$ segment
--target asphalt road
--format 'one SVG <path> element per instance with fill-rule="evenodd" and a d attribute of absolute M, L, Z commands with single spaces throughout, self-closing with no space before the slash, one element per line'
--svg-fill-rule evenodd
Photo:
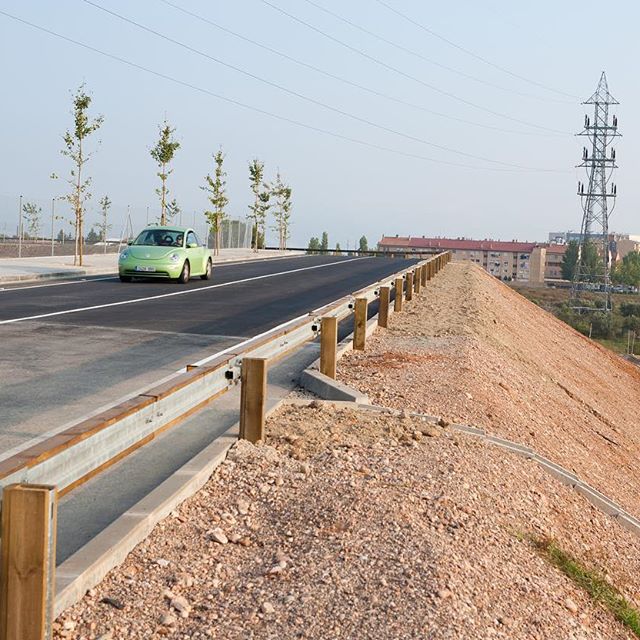
<path fill-rule="evenodd" d="M 217 266 L 212 281 L 193 280 L 186 286 L 160 281 L 122 283 L 111 277 L 0 289 L 0 458 L 49 431 L 55 430 L 176 371 L 180 367 L 228 347 L 332 301 L 409 266 L 414 261 L 401 259 L 308 256 Z"/>

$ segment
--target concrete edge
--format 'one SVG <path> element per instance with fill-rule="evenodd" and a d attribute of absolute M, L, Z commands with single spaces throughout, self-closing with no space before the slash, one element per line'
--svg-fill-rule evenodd
<path fill-rule="evenodd" d="M 325 400 L 330 400 L 345 401 L 360 404 L 369 404 L 369 400 L 367 396 L 354 389 L 347 385 L 333 379 L 325 375 L 318 371 L 310 369 L 306 369 L 300 374 L 299 383 L 303 388 Z"/>
<path fill-rule="evenodd" d="M 153 528 L 183 502 L 197 493 L 206 483 L 220 464 L 225 460 L 230 449 L 238 440 L 240 423 L 236 423 L 197 454 L 70 557 L 56 568 L 54 618 L 80 600 L 88 590 L 99 584 L 108 572 L 123 563 L 129 553 L 150 534 Z M 265 417 L 268 417 L 289 400 L 283 397 L 269 406 L 265 411 Z"/>

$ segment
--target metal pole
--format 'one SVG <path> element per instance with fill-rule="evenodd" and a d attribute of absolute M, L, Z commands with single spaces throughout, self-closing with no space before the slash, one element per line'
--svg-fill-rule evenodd
<path fill-rule="evenodd" d="M 20 195 L 19 200 L 19 218 L 18 237 L 18 257 L 21 258 L 22 256 L 22 235 L 23 231 L 22 218 L 22 200 L 24 196 Z"/>

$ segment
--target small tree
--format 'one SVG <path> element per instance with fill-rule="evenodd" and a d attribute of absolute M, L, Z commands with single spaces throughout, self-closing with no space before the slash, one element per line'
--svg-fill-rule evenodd
<path fill-rule="evenodd" d="M 42 208 L 31 202 L 23 203 L 23 214 L 26 224 L 29 237 L 37 239 L 40 231 Z"/>
<path fill-rule="evenodd" d="M 222 224 L 226 216 L 225 208 L 229 202 L 226 192 L 226 173 L 223 168 L 225 155 L 220 148 L 213 156 L 215 166 L 213 179 L 208 173 L 205 177 L 205 185 L 201 187 L 206 193 L 211 206 L 210 210 L 205 211 L 205 215 L 215 238 L 215 254 L 219 255 L 222 233 Z"/>
<path fill-rule="evenodd" d="M 320 249 L 327 251 L 329 247 L 329 243 L 328 234 L 325 230 L 322 234 L 322 238 L 320 244 Z"/>
<path fill-rule="evenodd" d="M 92 227 L 88 233 L 86 237 L 86 240 L 87 244 L 94 244 L 100 241 L 100 235 L 95 231 L 93 227 Z"/>
<path fill-rule="evenodd" d="M 368 247 L 368 242 L 366 236 L 363 235 L 359 240 L 359 251 L 362 252 L 366 252 L 369 250 Z"/>
<path fill-rule="evenodd" d="M 253 204 L 249 205 L 250 213 L 249 217 L 252 221 L 252 245 L 255 251 L 264 246 L 264 241 L 266 222 L 268 211 L 270 207 L 270 186 L 263 182 L 264 170 L 264 164 L 256 158 L 250 162 L 249 167 L 250 180 L 251 188 L 254 198 Z"/>
<path fill-rule="evenodd" d="M 336 255 L 342 255 L 342 252 L 341 247 L 339 243 L 336 243 L 335 252 Z"/>
<path fill-rule="evenodd" d="M 65 133 L 64 138 L 65 147 L 61 153 L 72 160 L 73 165 L 68 182 L 72 188 L 71 192 L 66 198 L 70 204 L 75 215 L 74 225 L 75 229 L 75 245 L 74 264 L 82 266 L 83 262 L 83 230 L 85 203 L 91 196 L 88 190 L 91 183 L 91 178 L 83 178 L 82 174 L 83 168 L 92 155 L 86 152 L 84 145 L 86 138 L 99 129 L 103 122 L 103 116 L 98 116 L 92 122 L 87 114 L 92 98 L 85 93 L 83 83 L 73 96 L 73 107 L 74 127 Z"/>
<path fill-rule="evenodd" d="M 159 168 L 157 175 L 161 181 L 161 187 L 155 190 L 160 199 L 161 207 L 160 225 L 165 225 L 167 221 L 167 197 L 169 192 L 167 188 L 167 181 L 168 177 L 173 171 L 167 168 L 181 144 L 172 138 L 176 128 L 171 128 L 165 119 L 163 125 L 159 126 L 160 137 L 155 147 L 151 149 L 150 154 L 157 164 Z"/>
<path fill-rule="evenodd" d="M 104 253 L 106 253 L 107 241 L 107 234 L 112 225 L 108 224 L 108 213 L 112 203 L 108 196 L 109 195 L 104 195 L 99 202 L 101 213 L 101 219 L 98 226 L 101 239 L 104 245 Z"/>
<path fill-rule="evenodd" d="M 573 280 L 578 256 L 578 244 L 576 241 L 572 241 L 567 244 L 561 265 L 561 271 L 563 279 L 568 280 Z"/>
<path fill-rule="evenodd" d="M 274 211 L 274 216 L 276 224 L 273 228 L 278 232 L 279 240 L 279 249 L 282 250 L 286 249 L 286 244 L 290 234 L 289 228 L 292 203 L 291 200 L 292 191 L 291 187 L 283 183 L 279 171 L 276 176 L 276 179 L 271 191 L 271 197 L 275 200 Z"/>
<path fill-rule="evenodd" d="M 311 237 L 309 241 L 307 249 L 307 253 L 313 253 L 317 252 L 320 248 L 320 240 L 316 237 Z"/>

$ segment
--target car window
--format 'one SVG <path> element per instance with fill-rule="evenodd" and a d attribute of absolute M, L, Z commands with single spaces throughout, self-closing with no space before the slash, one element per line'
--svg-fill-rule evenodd
<path fill-rule="evenodd" d="M 134 245 L 141 246 L 156 246 L 183 247 L 184 235 L 183 231 L 162 229 L 149 229 L 142 231 L 133 243 Z"/>
<path fill-rule="evenodd" d="M 200 244 L 197 237 L 193 231 L 190 231 L 187 236 L 187 245 L 194 243 L 198 245 Z"/>

